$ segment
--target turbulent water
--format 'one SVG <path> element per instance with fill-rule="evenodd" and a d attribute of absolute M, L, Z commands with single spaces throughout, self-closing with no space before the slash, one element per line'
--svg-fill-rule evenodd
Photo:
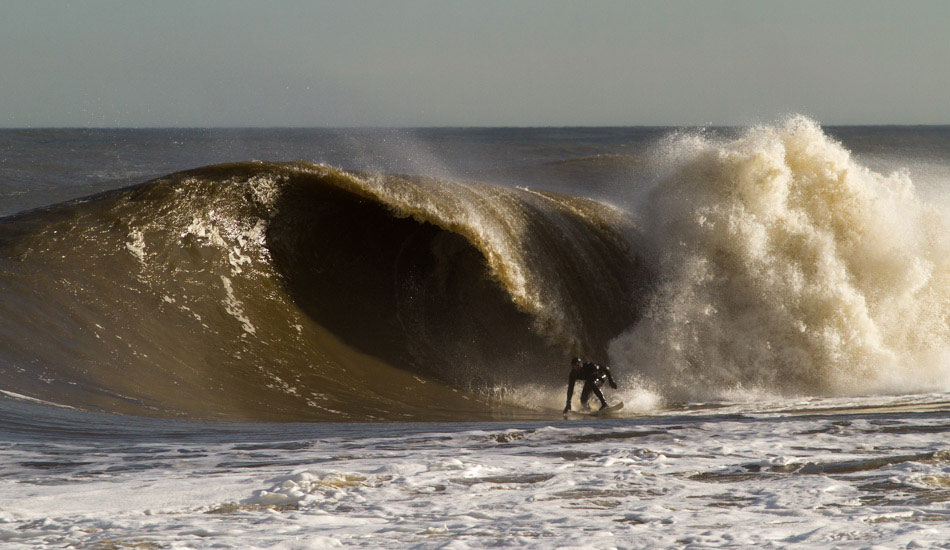
<path fill-rule="evenodd" d="M 701 400 L 735 388 L 760 389 L 770 393 L 836 395 L 946 390 L 949 381 L 950 237 L 946 213 L 919 198 L 906 171 L 882 175 L 865 167 L 809 120 L 796 117 L 783 126 L 750 129 L 734 140 L 719 140 L 696 136 L 676 136 L 665 145 L 665 171 L 650 196 L 642 227 L 656 280 L 645 319 L 614 342 L 611 357 L 646 376 L 661 392 Z"/>
<path fill-rule="evenodd" d="M 105 130 L 0 131 L 0 454 L 0 541 L 25 547 L 161 548 L 167 547 L 484 546 L 509 542 L 523 546 L 780 546 L 795 543 L 857 547 L 877 539 L 903 546 L 940 544 L 928 526 L 946 517 L 948 450 L 942 444 L 950 385 L 950 239 L 946 182 L 950 180 L 950 132 L 945 128 L 825 128 L 801 116 L 747 129 Z M 626 402 L 622 417 L 593 423 L 561 421 L 568 360 L 575 355 L 610 364 L 621 387 L 607 398 Z M 757 525 L 751 534 L 727 525 Z"/>

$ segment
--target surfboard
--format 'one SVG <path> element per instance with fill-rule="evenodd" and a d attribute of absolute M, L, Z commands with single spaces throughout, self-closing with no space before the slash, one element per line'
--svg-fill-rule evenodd
<path fill-rule="evenodd" d="M 624 404 L 622 401 L 618 401 L 618 402 L 605 408 L 596 411 L 590 412 L 591 416 L 599 416 L 608 415 L 619 410 L 623 408 Z"/>
<path fill-rule="evenodd" d="M 624 403 L 621 401 L 602 409 L 589 411 L 576 411 L 572 410 L 563 416 L 567 417 L 570 415 L 593 416 L 607 416 L 623 408 Z"/>

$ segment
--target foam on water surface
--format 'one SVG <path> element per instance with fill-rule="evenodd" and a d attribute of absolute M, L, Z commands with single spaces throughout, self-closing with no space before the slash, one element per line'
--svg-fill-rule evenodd
<path fill-rule="evenodd" d="M 140 425 L 57 443 L 4 437 L 0 475 L 0 538 L 9 548 L 51 548 L 114 545 L 119 548 L 321 548 L 326 546 L 408 548 L 482 548 L 488 546 L 611 548 L 748 547 L 781 548 L 796 544 L 839 548 L 939 546 L 946 543 L 942 525 L 950 515 L 950 451 L 945 436 L 950 429 L 946 395 L 931 396 L 935 409 L 852 414 L 811 412 L 743 414 L 696 409 L 689 413 L 621 420 L 518 424 L 391 424 L 248 426 L 182 425 L 184 437 L 167 421 L 152 435 Z"/>

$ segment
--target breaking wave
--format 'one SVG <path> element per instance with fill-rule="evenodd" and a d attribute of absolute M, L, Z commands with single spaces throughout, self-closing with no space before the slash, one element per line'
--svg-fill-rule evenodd
<path fill-rule="evenodd" d="M 604 354 L 609 340 L 633 322 L 642 269 L 631 249 L 629 218 L 613 207 L 573 196 L 425 178 L 351 174 L 314 164 L 241 163 L 206 167 L 72 203 L 21 214 L 0 222 L 0 282 L 3 294 L 0 335 L 9 348 L 0 359 L 4 389 L 47 401 L 108 411 L 227 419 L 389 419 L 481 417 L 516 413 L 498 397 L 499 389 L 526 382 L 560 383 L 566 355 Z"/>
<path fill-rule="evenodd" d="M 950 388 L 950 240 L 946 215 L 920 198 L 906 172 L 883 175 L 867 169 L 809 119 L 795 117 L 781 124 L 751 128 L 730 139 L 701 133 L 676 133 L 659 145 L 651 167 L 638 157 L 585 158 L 551 170 L 659 173 L 648 193 L 622 191 L 621 195 L 647 197 L 629 213 L 608 204 L 570 195 L 432 178 L 354 173 L 306 163 L 243 163 L 203 167 L 106 194 L 0 219 L 0 391 L 33 399 L 101 411 L 199 418 L 267 420 L 418 420 L 496 418 L 555 413 L 561 407 L 567 356 L 609 358 L 630 411 L 684 401 L 746 400 L 760 397 L 946 391 Z"/>

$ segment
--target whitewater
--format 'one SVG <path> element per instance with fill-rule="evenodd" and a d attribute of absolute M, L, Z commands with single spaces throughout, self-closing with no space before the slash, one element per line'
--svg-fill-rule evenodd
<path fill-rule="evenodd" d="M 491 546 L 550 548 L 810 547 L 839 548 L 946 547 L 950 450 L 941 438 L 950 428 L 948 205 L 950 133 L 946 128 L 825 128 L 803 116 L 749 128 L 461 129 L 399 130 L 98 130 L 0 131 L 0 353 L 0 542 L 12 548 L 309 548 L 348 547 L 476 548 Z M 607 398 L 626 402 L 622 415 L 601 419 L 561 418 L 569 358 L 575 354 L 610 365 L 620 385 Z"/>
<path fill-rule="evenodd" d="M 738 389 L 784 394 L 846 395 L 920 392 L 948 387 L 947 353 L 950 336 L 947 313 L 950 302 L 950 242 L 945 212 L 919 198 L 906 170 L 881 175 L 854 161 L 846 148 L 825 136 L 818 124 L 798 116 L 777 127 L 754 127 L 730 142 L 690 134 L 669 139 L 662 152 L 665 170 L 649 197 L 642 228 L 655 271 L 661 275 L 644 320 L 614 342 L 611 357 L 632 367 L 666 395 L 682 400 L 703 400 Z"/>

